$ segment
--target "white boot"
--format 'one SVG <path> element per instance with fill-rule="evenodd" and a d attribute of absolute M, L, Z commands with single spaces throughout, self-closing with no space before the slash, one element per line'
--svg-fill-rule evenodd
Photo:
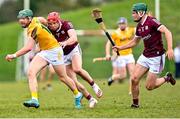
<path fill-rule="evenodd" d="M 95 98 L 91 98 L 89 101 L 89 108 L 94 108 L 95 106 L 98 102 Z"/>
<path fill-rule="evenodd" d="M 94 83 L 94 85 L 92 87 L 95 93 L 98 98 L 102 97 L 103 93 L 102 91 L 96 83 Z"/>

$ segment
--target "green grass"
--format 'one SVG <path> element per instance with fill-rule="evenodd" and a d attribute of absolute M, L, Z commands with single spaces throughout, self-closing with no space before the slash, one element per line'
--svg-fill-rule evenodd
<path fill-rule="evenodd" d="M 0 83 L 0 117 L 3 118 L 5 117 L 12 118 L 26 117 L 31 118 L 36 117 L 36 118 L 65 117 L 69 118 L 76 117 L 80 118 L 81 117 L 86 117 L 93 118 L 91 117 L 104 118 L 110 118 L 108 117 L 115 118 L 128 118 L 126 117 L 145 118 L 149 117 L 152 118 L 180 118 L 180 103 L 179 99 L 180 95 L 179 91 L 180 83 L 180 79 L 174 87 L 168 84 L 164 84 L 161 88 L 148 92 L 150 91 L 145 90 L 144 81 L 141 82 L 140 95 L 140 101 L 141 107 L 138 109 L 131 109 L 130 106 L 131 102 L 131 98 L 128 94 L 128 86 L 127 81 L 122 84 L 115 84 L 110 87 L 107 86 L 106 78 L 103 80 L 98 80 L 97 82 L 103 90 L 104 94 L 102 98 L 97 101 L 99 101 L 97 105 L 94 109 L 89 109 L 87 100 L 83 98 L 83 109 L 78 110 L 74 108 L 73 100 L 73 96 L 71 92 L 63 84 L 58 81 L 53 81 L 53 90 L 51 91 L 41 89 L 39 92 L 40 102 L 40 108 L 37 109 L 33 108 L 27 108 L 22 105 L 22 102 L 30 98 L 30 95 L 27 82 L 13 82 L 15 83 L 6 82 Z M 83 81 L 82 82 L 94 96 L 94 93 L 88 84 Z"/>
<path fill-rule="evenodd" d="M 91 17 L 91 10 L 96 7 L 102 8 L 103 12 L 103 16 L 105 23 L 108 28 L 112 29 L 117 27 L 116 23 L 117 19 L 121 16 L 127 17 L 130 26 L 134 26 L 137 24 L 132 21 L 131 12 L 131 8 L 134 3 L 139 2 L 144 2 L 148 4 L 148 9 L 154 12 L 154 0 L 120 0 L 119 2 L 104 4 L 101 6 L 96 6 L 89 8 L 78 9 L 68 12 L 61 13 L 61 18 L 66 19 L 72 21 L 73 25 L 74 25 L 75 29 L 99 29 L 99 27 Z M 108 62 L 99 62 L 95 64 L 92 64 L 92 58 L 106 55 L 105 54 L 105 43 L 107 39 L 106 37 L 78 37 L 83 51 L 83 59 L 84 65 L 83 63 L 84 68 L 88 70 L 93 76 L 95 78 L 101 79 L 110 75 L 111 73 L 111 64 Z M 15 61 L 9 63 L 4 60 L 5 55 L 8 53 L 13 53 L 16 51 L 17 47 L 18 36 L 22 30 L 17 23 L 9 23 L 4 25 L 0 25 L 0 33 L 1 33 L 0 37 L 1 41 L 0 46 L 0 81 L 13 81 L 15 76 Z M 160 2 L 161 8 L 161 22 L 164 24 L 172 31 L 174 43 L 180 39 L 180 33 L 179 35 L 180 28 L 179 21 L 180 17 L 179 13 L 180 9 L 179 4 L 180 4 L 180 0 L 163 0 Z M 142 51 L 143 47 L 142 41 L 141 44 L 134 48 L 134 55 L 136 59 L 137 59 Z M 174 72 L 174 62 L 168 62 L 167 60 L 164 72 L 168 71 Z"/>
<path fill-rule="evenodd" d="M 16 62 L 14 60 L 12 63 L 8 63 L 5 59 L 6 54 L 10 53 L 14 53 L 17 49 L 17 41 L 19 40 L 17 40 L 20 33 L 20 31 L 21 27 L 14 23 L 11 23 L 7 25 L 0 25 L 0 33 L 1 33 L 0 37 L 1 41 L 0 46 L 0 73 L 1 71 L 0 76 L 0 81 L 5 80 L 3 81 L 13 80 L 15 79 L 11 77 L 15 77 L 15 66 Z"/>

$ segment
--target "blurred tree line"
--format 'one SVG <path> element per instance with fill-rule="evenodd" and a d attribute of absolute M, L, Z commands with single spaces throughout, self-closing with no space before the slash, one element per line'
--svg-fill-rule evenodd
<path fill-rule="evenodd" d="M 111 2 L 116 1 L 118 0 L 30 0 L 30 7 L 33 11 L 36 17 L 37 16 L 42 15 L 46 15 L 48 12 L 55 11 L 63 12 L 64 11 L 76 9 L 89 6 L 95 5 L 106 4 L 107 2 Z M 17 20 L 16 17 L 18 13 L 19 10 L 23 9 L 23 1 L 25 0 L 4 0 L 0 7 L 0 24 Z"/>

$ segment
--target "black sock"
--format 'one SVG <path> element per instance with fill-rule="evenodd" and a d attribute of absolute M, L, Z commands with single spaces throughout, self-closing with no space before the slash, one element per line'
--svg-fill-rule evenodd
<path fill-rule="evenodd" d="M 133 99 L 133 104 L 138 105 L 139 105 L 139 99 Z"/>
<path fill-rule="evenodd" d="M 92 97 L 90 94 L 85 98 L 88 100 L 90 100 Z"/>

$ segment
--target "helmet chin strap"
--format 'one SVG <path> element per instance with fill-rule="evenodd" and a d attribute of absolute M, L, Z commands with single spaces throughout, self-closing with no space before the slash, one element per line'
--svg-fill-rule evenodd
<path fill-rule="evenodd" d="M 140 12 L 141 12 L 141 11 L 136 12 L 138 13 L 139 17 L 143 17 L 145 13 L 145 11 L 142 12 L 142 16 Z"/>
<path fill-rule="evenodd" d="M 141 15 L 140 11 L 137 12 L 140 18 L 134 22 L 138 22 L 141 21 L 142 17 L 145 15 L 145 11 L 143 11 Z"/>
<path fill-rule="evenodd" d="M 59 19 L 58 24 L 59 22 L 59 27 L 56 31 L 56 32 L 60 31 L 60 30 L 62 26 L 62 24 Z"/>

